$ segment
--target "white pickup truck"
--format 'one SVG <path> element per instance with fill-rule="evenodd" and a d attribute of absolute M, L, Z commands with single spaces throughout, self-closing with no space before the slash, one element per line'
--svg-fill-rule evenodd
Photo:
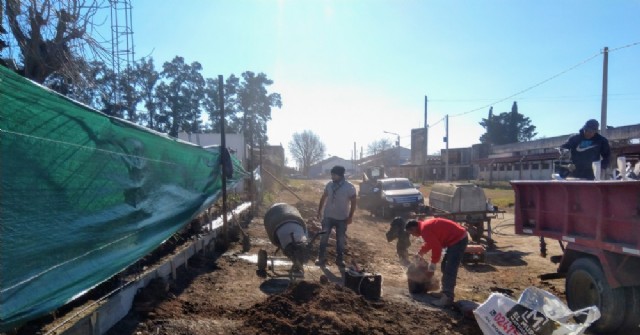
<path fill-rule="evenodd" d="M 417 187 L 407 178 L 384 178 L 377 180 L 373 188 L 365 192 L 361 189 L 359 203 L 359 207 L 368 210 L 374 215 L 384 218 L 390 218 L 403 213 L 412 212 L 422 212 L 424 209 L 424 197 Z"/>

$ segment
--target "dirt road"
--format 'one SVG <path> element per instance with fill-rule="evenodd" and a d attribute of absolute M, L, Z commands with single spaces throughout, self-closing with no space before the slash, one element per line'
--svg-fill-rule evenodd
<path fill-rule="evenodd" d="M 349 226 L 348 233 L 346 263 L 354 262 L 368 272 L 380 274 L 383 279 L 383 296 L 376 300 L 366 299 L 344 286 L 343 274 L 331 263 L 324 272 L 310 262 L 306 268 L 304 279 L 290 282 L 286 275 L 287 265 L 275 267 L 266 278 L 257 275 L 256 255 L 261 248 L 271 255 L 277 248 L 270 243 L 263 225 L 263 215 L 271 203 L 284 202 L 296 206 L 307 223 L 311 232 L 319 230 L 315 215 L 318 201 L 325 181 L 306 181 L 298 187 L 290 187 L 296 195 L 285 189 L 270 197 L 271 201 L 260 210 L 245 229 L 251 239 L 251 249 L 244 253 L 240 243 L 232 244 L 224 254 L 200 256 L 190 261 L 188 268 L 180 268 L 177 282 L 152 284 L 140 294 L 131 313 L 111 330 L 110 335 L 135 334 L 139 335 L 156 334 L 433 334 L 482 334 L 474 319 L 466 319 L 456 311 L 435 308 L 428 304 L 426 295 L 411 295 L 408 291 L 404 268 L 397 259 L 395 242 L 387 243 L 385 235 L 390 223 L 358 209 L 353 224 Z M 542 281 L 536 276 L 554 271 L 555 267 L 548 259 L 540 257 L 539 242 L 537 238 L 513 236 L 513 215 L 508 213 L 492 221 L 497 249 L 487 253 L 485 263 L 461 266 L 456 291 L 456 300 L 470 300 L 481 304 L 495 290 L 511 293 L 516 299 L 526 287 L 535 286 L 544 289 L 564 299 L 564 280 Z M 549 255 L 561 254 L 557 244 L 547 245 Z M 410 252 L 415 253 L 420 246 L 420 241 L 413 239 Z M 319 278 L 324 274 L 330 282 L 322 284 Z M 329 251 L 335 250 L 334 244 L 330 244 Z"/>

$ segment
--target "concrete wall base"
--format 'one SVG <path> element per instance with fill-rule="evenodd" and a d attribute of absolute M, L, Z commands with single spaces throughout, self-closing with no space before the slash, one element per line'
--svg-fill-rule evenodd
<path fill-rule="evenodd" d="M 215 238 L 220 234 L 223 223 L 222 216 L 204 226 L 206 234 L 186 245 L 184 249 L 163 263 L 146 272 L 137 280 L 128 284 L 113 295 L 102 301 L 86 308 L 81 312 L 84 316 L 78 320 L 74 319 L 79 316 L 72 316 L 59 324 L 59 328 L 70 323 L 74 323 L 66 329 L 59 332 L 49 331 L 53 334 L 70 335 L 103 335 L 118 322 L 126 316 L 132 307 L 134 299 L 138 291 L 146 286 L 153 280 L 157 278 L 170 279 L 176 279 L 177 275 L 176 269 L 183 265 L 188 266 L 186 261 L 199 252 L 208 253 L 215 249 Z M 238 217 L 251 208 L 251 203 L 247 202 L 242 204 L 233 210 L 231 214 L 227 214 L 229 219 Z"/>

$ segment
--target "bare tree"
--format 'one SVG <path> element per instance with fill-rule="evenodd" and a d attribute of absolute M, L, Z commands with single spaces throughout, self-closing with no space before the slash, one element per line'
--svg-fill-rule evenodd
<path fill-rule="evenodd" d="M 308 176 L 310 166 L 322 160 L 325 154 L 326 148 L 324 144 L 320 141 L 319 136 L 309 130 L 305 130 L 301 133 L 294 133 L 292 139 L 289 143 L 289 150 L 294 159 L 298 162 L 300 168 L 303 175 Z"/>
<path fill-rule="evenodd" d="M 58 72 L 77 72 L 74 68 L 74 59 L 79 58 L 85 51 L 89 50 L 99 55 L 105 55 L 105 49 L 87 33 L 94 26 L 93 19 L 100 7 L 103 0 L 70 0 L 66 1 L 44 0 L 0 0 L 4 9 L 2 25 L 6 19 L 9 29 L 5 29 L 10 35 L 10 40 L 16 43 L 20 52 L 19 59 L 14 59 L 19 65 L 20 71 L 24 76 L 42 84 L 52 74 Z M 6 48 L 7 42 L 3 41 L 0 45 L 0 51 Z"/>
<path fill-rule="evenodd" d="M 367 147 L 367 153 L 372 156 L 376 155 L 382 152 L 391 148 L 392 148 L 392 143 L 387 139 L 381 139 L 370 143 Z"/>

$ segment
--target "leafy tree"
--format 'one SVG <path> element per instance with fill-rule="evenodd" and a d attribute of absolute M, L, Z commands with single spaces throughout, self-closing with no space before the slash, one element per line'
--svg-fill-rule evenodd
<path fill-rule="evenodd" d="M 98 95 L 96 86 L 94 80 L 94 76 L 93 72 L 94 66 L 82 59 L 76 59 L 74 61 L 77 71 L 73 72 L 56 72 L 47 77 L 47 78 L 43 84 L 61 94 L 75 100 L 83 103 L 89 106 L 95 107 L 94 103 L 97 95 Z"/>
<path fill-rule="evenodd" d="M 122 108 L 117 102 L 119 97 L 116 97 L 117 92 L 116 91 L 117 74 L 108 66 L 102 62 L 96 61 L 90 63 L 90 74 L 95 95 L 92 106 L 97 109 L 108 115 L 114 116 L 122 119 L 124 115 Z"/>
<path fill-rule="evenodd" d="M 293 158 L 297 161 L 303 175 L 308 176 L 309 168 L 314 164 L 321 161 L 325 155 L 326 147 L 320 140 L 319 136 L 309 130 L 305 130 L 301 133 L 294 133 L 292 139 L 288 145 L 289 150 Z"/>
<path fill-rule="evenodd" d="M 246 143 L 254 147 L 259 147 L 261 143 L 266 143 L 268 139 L 267 134 L 267 122 L 271 120 L 271 111 L 272 107 L 276 107 L 280 108 L 282 106 L 280 94 L 274 93 L 268 94 L 267 87 L 273 84 L 272 80 L 268 79 L 264 73 L 260 73 L 256 76 L 252 71 L 247 71 L 242 74 L 243 81 L 239 83 L 236 100 L 231 97 L 232 106 L 237 107 L 236 113 L 231 115 L 230 122 L 233 126 L 237 124 L 241 126 L 240 130 L 245 134 Z"/>
<path fill-rule="evenodd" d="M 511 112 L 506 112 L 496 116 L 493 113 L 493 107 L 491 107 L 487 118 L 482 120 L 479 124 L 484 127 L 486 131 L 480 138 L 480 142 L 495 145 L 531 141 L 537 134 L 535 131 L 536 127 L 532 125 L 530 119 L 519 113 L 517 103 L 514 101 Z"/>
<path fill-rule="evenodd" d="M 86 104 L 109 115 L 123 118 L 122 108 L 116 105 L 115 88 L 115 81 L 118 80 L 117 75 L 107 65 L 100 61 L 87 62 L 82 59 L 75 59 L 76 72 L 56 72 L 47 77 L 43 84 L 70 98 L 77 100 Z"/>
<path fill-rule="evenodd" d="M 10 33 L 9 37 L 19 46 L 20 56 L 15 60 L 19 66 L 22 75 L 42 84 L 52 73 L 63 72 L 69 75 L 79 71 L 74 62 L 87 51 L 92 51 L 97 54 L 104 53 L 104 49 L 86 33 L 91 29 L 93 18 L 101 6 L 96 0 L 70 0 L 66 1 L 40 0 L 19 1 L 15 0 L 1 0 L 4 8 L 2 24 L 2 30 Z M 0 51 L 7 47 L 8 43 L 3 40 L 0 44 Z M 6 19 L 8 30 L 4 25 Z"/>
<path fill-rule="evenodd" d="M 126 68 L 116 79 L 118 82 L 118 87 L 120 88 L 119 97 L 119 106 L 121 111 L 124 115 L 124 118 L 128 120 L 137 123 L 143 118 L 139 114 L 137 108 L 138 104 L 143 100 L 142 91 L 138 89 L 137 84 L 138 78 L 138 72 L 135 64 Z"/>
<path fill-rule="evenodd" d="M 388 139 L 384 138 L 379 140 L 378 140 L 368 144 L 367 149 L 367 154 L 370 155 L 376 155 L 385 151 L 393 147 L 392 142 Z"/>
<path fill-rule="evenodd" d="M 225 121 L 225 132 L 232 133 L 240 133 L 240 125 L 237 121 L 238 109 L 238 91 L 240 84 L 239 78 L 232 74 L 226 80 L 224 85 Z M 203 107 L 208 116 L 210 123 L 206 127 L 206 131 L 216 132 L 220 132 L 220 112 L 218 86 L 218 79 L 206 78 L 205 96 L 203 102 Z"/>
<path fill-rule="evenodd" d="M 143 90 L 135 83 L 146 78 L 138 73 L 138 65 L 126 69 L 119 76 L 110 67 L 101 61 L 95 61 L 88 63 L 81 58 L 74 61 L 77 71 L 72 73 L 64 72 L 58 72 L 51 74 L 43 84 L 70 98 L 84 103 L 109 115 L 130 120 L 138 123 L 146 114 L 140 115 L 136 106 L 141 102 Z M 119 92 L 117 88 L 121 88 Z"/>
<path fill-rule="evenodd" d="M 180 130 L 193 133 L 200 130 L 202 122 L 200 118 L 201 110 L 201 103 L 204 97 L 205 80 L 201 74 L 202 67 L 200 63 L 194 62 L 190 64 L 186 64 L 183 57 L 176 56 L 171 62 L 164 63 L 161 75 L 162 82 L 157 86 L 156 93 L 159 105 L 157 124 L 160 131 L 167 132 L 170 136 L 177 137 Z"/>
<path fill-rule="evenodd" d="M 143 103 L 145 110 L 142 114 L 136 114 L 136 122 L 155 130 L 159 130 L 156 126 L 155 122 L 157 113 L 158 105 L 157 98 L 155 95 L 155 89 L 160 78 L 160 74 L 155 69 L 153 58 L 143 58 L 139 61 L 135 63 L 134 68 L 131 72 L 129 78 L 131 86 L 135 88 L 135 91 L 139 101 Z"/>

